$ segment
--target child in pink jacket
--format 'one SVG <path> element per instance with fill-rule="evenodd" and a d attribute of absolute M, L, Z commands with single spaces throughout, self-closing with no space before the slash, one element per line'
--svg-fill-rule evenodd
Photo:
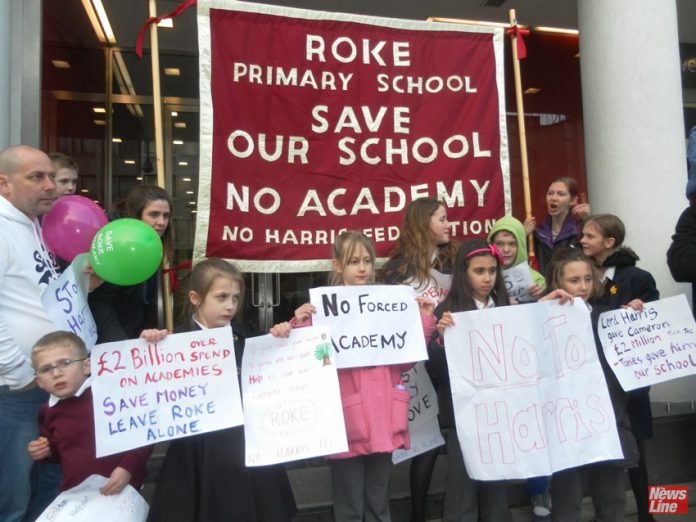
<path fill-rule="evenodd" d="M 409 448 L 408 417 L 409 393 L 403 383 L 401 373 L 409 369 L 412 364 L 338 369 L 338 375 L 347 439 L 349 448 L 347 452 L 328 456 L 331 465 L 334 518 L 338 522 L 370 520 L 387 522 L 391 520 L 389 502 L 389 482 L 391 466 L 391 454 L 396 448 Z M 362 232 L 348 231 L 342 233 L 336 240 L 333 247 L 333 272 L 330 284 L 361 285 L 374 283 L 374 264 L 376 256 L 372 243 Z M 316 311 L 314 306 L 308 303 L 298 307 L 291 322 L 273 326 L 271 334 L 283 336 L 289 335 L 290 328 L 311 325 L 311 315 Z M 432 313 L 432 304 L 419 301 L 425 334 L 428 340 L 434 331 L 436 321 Z"/>

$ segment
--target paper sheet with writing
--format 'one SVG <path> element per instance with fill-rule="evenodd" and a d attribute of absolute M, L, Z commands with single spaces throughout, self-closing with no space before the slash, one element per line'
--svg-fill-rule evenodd
<path fill-rule="evenodd" d="M 337 368 L 345 368 L 405 363 L 428 359 L 419 309 L 415 292 L 410 286 L 363 285 L 365 286 L 344 286 L 310 288 L 310 300 L 317 310 L 312 319 L 314 325 L 330 327 L 332 348 L 335 352 Z"/>
<path fill-rule="evenodd" d="M 72 332 L 80 337 L 85 343 L 88 349 L 92 348 L 97 340 L 97 328 L 89 307 L 87 299 L 89 280 L 89 275 L 84 270 L 88 260 L 88 254 L 79 254 L 59 277 L 51 282 L 41 296 L 42 304 L 49 317 L 58 329 Z"/>
<path fill-rule="evenodd" d="M 533 283 L 529 267 L 526 263 L 521 263 L 503 271 L 503 275 L 506 288 L 509 297 L 519 302 L 528 302 L 533 300 L 529 292 L 529 289 Z"/>
<path fill-rule="evenodd" d="M 149 343 L 140 339 L 96 345 L 92 351 L 91 364 L 97 456 L 99 457 L 154 443 L 240 425 L 243 419 L 232 331 L 230 327 L 218 328 L 170 335 L 160 343 Z"/>
<path fill-rule="evenodd" d="M 453 398 L 457 431 L 469 476 L 479 480 L 515 479 L 550 475 L 556 471 L 589 463 L 622 458 L 613 410 L 595 345 L 589 311 L 585 304 L 577 299 L 572 305 L 560 305 L 553 301 L 452 314 L 456 325 L 445 329 L 445 346 Z"/>
<path fill-rule="evenodd" d="M 37 520 L 37 522 L 144 522 L 147 517 L 149 507 L 146 501 L 132 486 L 128 485 L 117 495 L 102 495 L 98 490 L 109 480 L 99 475 L 91 475 L 80 484 L 62 493 L 48 506 Z"/>
<path fill-rule="evenodd" d="M 606 359 L 617 377 L 624 390 L 630 390 L 690 375 L 696 374 L 696 324 L 684 294 L 644 304 L 643 312 L 627 309 L 622 309 L 606 312 L 600 315 L 599 324 L 599 334 Z"/>
<path fill-rule="evenodd" d="M 347 451 L 347 442 L 336 367 L 328 329 L 324 327 L 308 327 L 293 330 L 289 338 L 276 338 L 270 335 L 247 339 L 242 367 L 242 387 L 244 400 L 245 424 L 246 464 L 250 466 L 274 464 Z"/>
<path fill-rule="evenodd" d="M 424 362 L 419 362 L 411 370 L 402 373 L 403 381 L 411 396 L 409 403 L 409 410 L 408 414 L 409 422 L 410 449 L 397 449 L 392 454 L 392 462 L 396 464 L 444 444 L 445 442 L 440 429 L 437 416 L 439 411 L 437 396 L 430 378 L 426 371 Z"/>

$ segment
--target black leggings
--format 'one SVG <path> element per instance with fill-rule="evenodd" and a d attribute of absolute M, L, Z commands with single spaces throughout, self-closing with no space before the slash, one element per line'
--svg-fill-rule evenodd
<path fill-rule="evenodd" d="M 410 470 L 411 510 L 411 522 L 426 522 L 426 516 L 427 496 L 434 468 L 440 448 L 438 447 L 416 456 L 411 459 Z"/>

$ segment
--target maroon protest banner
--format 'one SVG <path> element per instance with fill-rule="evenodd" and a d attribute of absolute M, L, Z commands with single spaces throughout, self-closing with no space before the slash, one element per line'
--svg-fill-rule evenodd
<path fill-rule="evenodd" d="M 214 256 L 235 260 L 243 270 L 255 272 L 328 270 L 332 241 L 342 229 L 362 229 L 373 239 L 379 257 L 387 256 L 396 238 L 406 204 L 418 197 L 437 197 L 445 202 L 455 239 L 485 235 L 494 221 L 510 210 L 503 77 L 503 31 L 497 28 L 421 22 L 301 10 L 221 0 L 198 1 L 201 93 L 201 164 L 195 258 Z"/>

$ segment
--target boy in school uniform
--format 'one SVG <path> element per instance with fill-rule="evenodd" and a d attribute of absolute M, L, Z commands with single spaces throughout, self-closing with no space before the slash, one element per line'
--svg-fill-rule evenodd
<path fill-rule="evenodd" d="M 30 442 L 28 446 L 29 455 L 36 461 L 50 460 L 62 463 L 63 477 L 59 490 L 64 491 L 79 484 L 93 473 L 109 478 L 107 482 L 100 490 L 103 495 L 119 494 L 129 482 L 137 491 L 141 487 L 146 476 L 146 462 L 152 451 L 152 445 L 100 458 L 96 458 L 93 403 L 91 388 L 89 354 L 81 338 L 71 332 L 57 331 L 45 335 L 33 346 L 31 357 L 38 386 L 50 393 L 49 401 L 39 409 L 39 430 L 42 436 Z"/>

